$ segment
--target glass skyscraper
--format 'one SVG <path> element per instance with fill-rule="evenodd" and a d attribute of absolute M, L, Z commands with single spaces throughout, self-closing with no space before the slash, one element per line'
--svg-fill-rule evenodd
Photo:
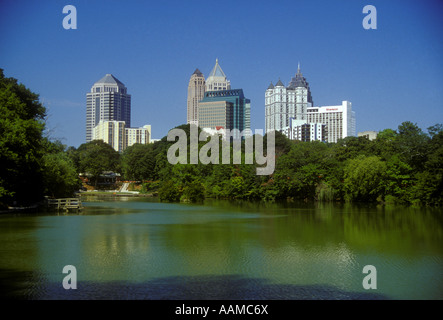
<path fill-rule="evenodd" d="M 199 126 L 202 128 L 221 129 L 219 128 L 231 130 L 237 129 L 241 132 L 247 129 L 250 129 L 250 100 L 245 97 L 242 89 L 235 89 L 229 90 L 210 91 L 206 92 L 204 98 L 199 103 Z M 234 135 L 234 140 L 241 137 L 238 135 Z"/>

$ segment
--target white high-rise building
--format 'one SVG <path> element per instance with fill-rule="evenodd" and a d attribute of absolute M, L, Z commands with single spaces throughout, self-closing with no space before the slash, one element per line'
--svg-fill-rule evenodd
<path fill-rule="evenodd" d="M 213 91 L 230 90 L 231 88 L 230 82 L 227 78 L 220 66 L 218 62 L 218 59 L 216 59 L 216 63 L 214 67 L 206 80 L 205 87 L 206 87 L 206 91 Z"/>
<path fill-rule="evenodd" d="M 136 143 L 143 144 L 149 144 L 151 141 L 151 125 L 146 125 L 139 128 L 126 128 L 125 121 L 100 121 L 97 126 L 94 127 L 93 131 L 92 140 L 102 140 L 110 145 L 118 152 L 123 152 L 126 148 L 131 146 Z"/>
<path fill-rule="evenodd" d="M 298 69 L 296 75 L 291 80 L 287 87 L 279 80 L 275 86 L 271 83 L 265 94 L 265 126 L 266 132 L 274 130 L 280 132 L 285 128 L 289 127 L 290 125 L 291 118 L 298 120 L 307 120 L 306 116 L 307 108 L 314 106 L 310 90 L 309 84 L 303 76 L 300 70 L 300 65 L 298 65 Z"/>
<path fill-rule="evenodd" d="M 101 121 L 124 121 L 127 127 L 130 127 L 131 123 L 131 96 L 127 92 L 126 86 L 111 74 L 107 74 L 92 86 L 91 91 L 87 95 L 86 118 L 86 142 L 92 141 L 93 129 Z"/>
<path fill-rule="evenodd" d="M 336 143 L 340 139 L 350 136 L 356 136 L 356 120 L 355 113 L 352 109 L 352 103 L 348 101 L 342 101 L 342 105 L 331 106 L 311 107 L 307 109 L 307 121 L 311 123 L 321 123 L 327 125 L 328 137 L 328 142 Z"/>
<path fill-rule="evenodd" d="M 149 144 L 151 141 L 151 125 L 145 125 L 145 126 L 138 128 L 126 128 L 125 131 L 125 148 L 137 143 L 142 144 Z"/>
<path fill-rule="evenodd" d="M 125 135 L 125 121 L 101 121 L 93 128 L 93 132 L 91 140 L 102 140 L 106 143 L 113 147 L 117 152 L 123 152 L 126 146 Z"/>

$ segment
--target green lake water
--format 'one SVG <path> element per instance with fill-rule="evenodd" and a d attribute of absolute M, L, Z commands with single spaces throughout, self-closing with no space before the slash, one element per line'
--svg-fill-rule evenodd
<path fill-rule="evenodd" d="M 106 198 L 85 198 L 83 211 L 79 214 L 49 213 L 0 215 L 0 296 L 4 298 L 25 299 L 443 299 L 443 213 L 441 209 L 417 209 L 413 208 L 292 203 L 288 204 L 238 203 L 223 201 L 207 201 L 203 204 L 179 204 L 159 203 L 156 199 L 131 197 Z M 62 283 L 65 276 L 62 272 L 65 265 L 74 265 L 77 271 L 77 289 L 65 290 Z M 364 289 L 362 283 L 365 276 L 362 271 L 365 265 L 373 265 L 376 269 L 377 289 Z"/>

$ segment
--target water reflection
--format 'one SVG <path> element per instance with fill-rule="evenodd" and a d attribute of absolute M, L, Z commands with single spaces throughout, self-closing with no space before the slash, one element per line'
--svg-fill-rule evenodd
<path fill-rule="evenodd" d="M 77 267 L 79 284 L 83 285 L 74 298 L 117 298 L 132 297 L 138 299 L 175 298 L 177 287 L 191 297 L 177 297 L 202 299 L 209 298 L 281 299 L 362 298 L 443 299 L 443 254 L 441 245 L 443 238 L 441 212 L 437 210 L 420 210 L 408 208 L 300 203 L 264 203 L 208 201 L 200 205 L 158 203 L 155 199 L 129 198 L 122 202 L 108 198 L 85 203 L 85 208 L 80 214 L 58 215 L 54 214 L 11 216 L 0 216 L 0 278 L 9 273 L 15 280 L 9 284 L 17 285 L 19 293 L 28 298 L 69 298 L 61 287 L 63 265 L 71 264 Z M 379 287 L 375 295 L 369 295 L 362 287 L 362 267 L 368 264 L 377 266 Z M 124 295 L 114 296 L 112 290 L 126 290 Z"/>

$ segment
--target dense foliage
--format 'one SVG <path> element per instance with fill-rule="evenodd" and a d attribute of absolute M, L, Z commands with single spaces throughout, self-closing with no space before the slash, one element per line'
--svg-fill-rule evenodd
<path fill-rule="evenodd" d="M 2 68 L 0 71 L 0 207 L 30 205 L 42 200 L 44 195 L 61 195 L 70 196 L 79 186 L 79 181 L 73 163 L 65 154 L 64 146 L 57 142 L 52 142 L 44 136 L 46 111 L 45 107 L 39 102 L 39 96 L 28 89 L 22 84 L 18 83 L 16 79 L 5 77 Z"/>
<path fill-rule="evenodd" d="M 168 163 L 166 155 L 168 148 L 176 142 L 167 141 L 166 137 L 150 146 L 142 146 L 136 145 L 128 148 L 122 156 L 123 176 L 134 180 L 145 181 L 144 190 L 153 190 L 154 184 L 159 187 L 158 192 L 161 199 L 167 201 L 197 201 L 206 197 L 234 199 L 255 199 L 268 200 L 291 199 L 329 201 L 373 202 L 377 201 L 404 204 L 429 205 L 443 205 L 443 125 L 438 125 L 428 128 L 428 133 L 423 132 L 417 125 L 410 122 L 404 122 L 396 130 L 388 129 L 381 131 L 376 139 L 371 141 L 365 137 L 348 137 L 336 143 L 304 142 L 288 140 L 283 134 L 276 133 L 276 169 L 271 176 L 256 176 L 256 164 L 180 164 L 172 165 Z M 189 126 L 183 125 L 177 128 L 185 129 L 189 137 Z M 200 141 L 199 148 L 206 143 Z"/>

